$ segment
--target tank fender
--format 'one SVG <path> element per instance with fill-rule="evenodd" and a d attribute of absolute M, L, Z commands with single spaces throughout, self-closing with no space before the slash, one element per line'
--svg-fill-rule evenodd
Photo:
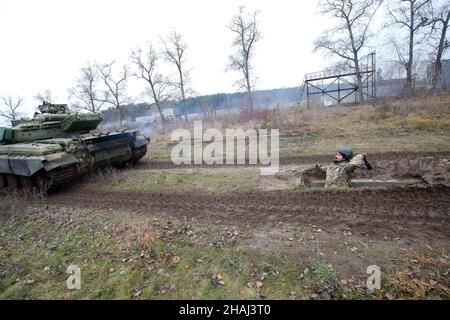
<path fill-rule="evenodd" d="M 46 158 L 44 168 L 46 171 L 50 171 L 57 168 L 65 167 L 70 166 L 77 165 L 79 164 L 79 160 L 74 156 L 69 154 L 63 154 L 52 154 L 44 157 Z"/>
<path fill-rule="evenodd" d="M 46 160 L 44 156 L 34 157 L 18 156 L 14 156 L 0 155 L 0 173 L 13 174 L 23 176 L 31 176 L 43 168 L 44 168 L 44 163 Z"/>
<path fill-rule="evenodd" d="M 144 146 L 148 144 L 149 144 L 150 140 L 149 138 L 143 135 L 137 135 L 133 140 L 133 148 L 137 148 L 136 149 Z"/>

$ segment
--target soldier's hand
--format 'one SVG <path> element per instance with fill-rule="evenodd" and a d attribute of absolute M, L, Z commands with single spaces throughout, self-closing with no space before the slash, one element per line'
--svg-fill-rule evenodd
<path fill-rule="evenodd" d="M 366 157 L 367 156 L 364 156 L 364 160 L 366 167 L 368 170 L 372 170 L 373 168 L 372 166 L 368 161 Z"/>

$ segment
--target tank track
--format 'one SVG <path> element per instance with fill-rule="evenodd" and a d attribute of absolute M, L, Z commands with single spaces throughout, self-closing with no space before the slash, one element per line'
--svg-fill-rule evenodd
<path fill-rule="evenodd" d="M 49 172 L 41 172 L 30 177 L 10 174 L 0 174 L 0 190 L 13 191 L 23 191 L 30 192 L 45 193 L 52 187 L 74 178 L 80 175 L 77 167 L 62 168 L 64 169 L 59 168 Z"/>
<path fill-rule="evenodd" d="M 86 172 L 81 172 L 77 166 L 71 166 L 64 168 L 58 168 L 48 172 L 41 172 L 30 177 L 10 174 L 0 174 L 0 190 L 13 191 L 21 190 L 27 192 L 31 192 L 46 193 L 50 188 L 64 183 L 80 176 Z M 133 150 L 133 155 L 131 159 L 125 163 L 119 165 L 118 167 L 124 167 L 130 163 L 133 164 L 137 164 L 140 160 L 147 152 L 147 145 Z"/>

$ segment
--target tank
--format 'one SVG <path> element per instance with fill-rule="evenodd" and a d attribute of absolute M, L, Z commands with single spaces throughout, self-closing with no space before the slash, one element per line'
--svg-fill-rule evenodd
<path fill-rule="evenodd" d="M 0 127 L 0 189 L 12 190 L 16 189 L 37 190 L 45 192 L 52 187 L 72 180 L 95 169 L 110 166 L 117 166 L 122 167 L 132 163 L 137 163 L 147 152 L 147 146 L 150 142 L 149 138 L 141 134 L 139 130 L 132 130 L 116 131 L 104 133 L 94 131 L 103 119 L 100 113 L 71 113 L 67 104 L 52 104 L 44 102 L 39 107 L 32 120 L 23 119 L 12 122 L 12 128 Z"/>

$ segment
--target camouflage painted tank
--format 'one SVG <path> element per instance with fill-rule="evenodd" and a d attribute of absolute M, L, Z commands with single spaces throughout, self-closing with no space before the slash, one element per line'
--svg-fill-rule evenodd
<path fill-rule="evenodd" d="M 52 104 L 44 102 L 39 108 L 40 112 L 35 114 L 32 120 L 13 121 L 12 128 L 0 128 L 0 188 L 17 189 L 32 189 L 36 188 L 42 191 L 46 191 L 52 186 L 69 181 L 96 168 L 114 165 L 121 166 L 139 161 L 147 152 L 147 145 L 151 141 L 137 130 L 116 131 L 104 134 L 92 132 L 102 120 L 101 114 L 88 114 L 70 113 L 66 104 Z"/>

